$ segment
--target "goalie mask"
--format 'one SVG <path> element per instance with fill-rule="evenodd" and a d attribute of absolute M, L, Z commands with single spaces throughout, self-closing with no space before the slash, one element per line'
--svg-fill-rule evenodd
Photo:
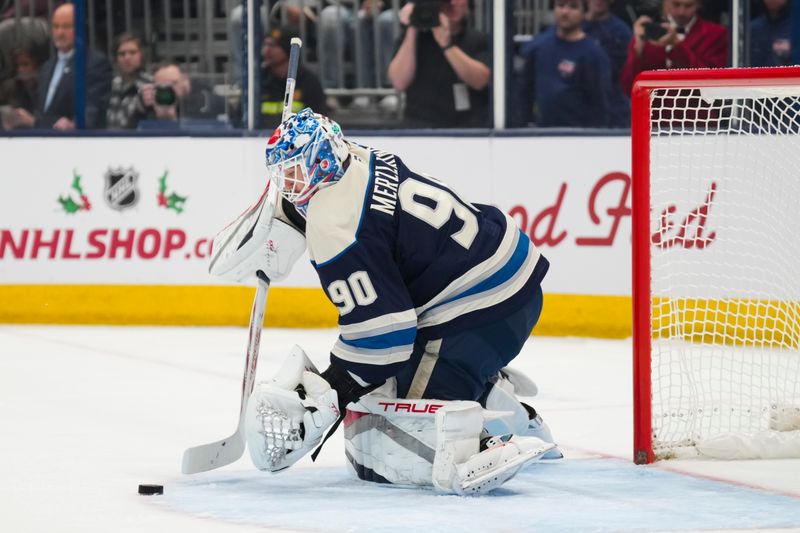
<path fill-rule="evenodd" d="M 274 131 L 267 144 L 266 155 L 267 170 L 269 177 L 278 187 L 284 197 L 295 205 L 300 213 L 305 217 L 308 204 L 311 198 L 319 189 L 337 182 L 344 173 L 344 163 L 348 155 L 348 149 L 339 125 L 327 117 L 315 113 L 309 108 L 305 108 L 285 121 Z"/>

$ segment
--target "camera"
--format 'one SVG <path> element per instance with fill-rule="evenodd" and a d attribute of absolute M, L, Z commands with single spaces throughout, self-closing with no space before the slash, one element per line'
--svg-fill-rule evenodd
<path fill-rule="evenodd" d="M 626 7 L 630 16 L 632 21 L 637 19 L 638 17 L 645 16 L 649 17 L 652 21 L 644 25 L 644 39 L 650 41 L 656 41 L 666 34 L 666 30 L 661 26 L 662 20 L 661 0 L 640 0 L 636 10 L 629 3 Z"/>
<path fill-rule="evenodd" d="M 653 41 L 657 41 L 667 33 L 667 31 L 661 24 L 661 22 L 651 22 L 644 25 L 644 36 L 646 40 Z"/>
<path fill-rule="evenodd" d="M 154 92 L 154 100 L 157 105 L 162 106 L 171 106 L 175 104 L 177 99 L 175 91 L 171 84 L 156 84 Z"/>
<path fill-rule="evenodd" d="M 410 25 L 420 30 L 430 30 L 440 25 L 439 14 L 444 6 L 450 1 L 448 0 L 415 0 L 414 4 L 414 8 L 411 15 Z"/>

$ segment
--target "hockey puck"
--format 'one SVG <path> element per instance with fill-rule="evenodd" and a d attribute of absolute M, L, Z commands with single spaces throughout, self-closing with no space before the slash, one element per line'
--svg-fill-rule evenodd
<path fill-rule="evenodd" d="M 138 488 L 138 493 L 141 495 L 159 495 L 163 494 L 164 489 L 162 485 L 150 484 L 140 484 Z"/>

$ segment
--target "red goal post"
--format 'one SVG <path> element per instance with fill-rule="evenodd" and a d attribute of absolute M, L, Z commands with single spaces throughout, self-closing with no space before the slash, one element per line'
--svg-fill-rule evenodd
<path fill-rule="evenodd" d="M 800 301 L 800 248 L 790 241 L 800 239 L 800 195 L 787 198 L 800 189 L 800 67 L 674 70 L 645 72 L 636 79 L 632 93 L 632 244 L 634 383 L 634 461 L 639 464 L 710 450 L 732 447 L 731 459 L 741 455 L 741 439 L 779 428 L 781 440 L 800 424 L 800 376 L 798 305 Z M 770 227 L 787 234 L 772 247 L 764 246 Z M 780 453 L 798 454 L 795 441 Z M 772 248 L 786 248 L 785 258 Z M 767 222 L 758 219 L 758 213 L 771 219 Z"/>

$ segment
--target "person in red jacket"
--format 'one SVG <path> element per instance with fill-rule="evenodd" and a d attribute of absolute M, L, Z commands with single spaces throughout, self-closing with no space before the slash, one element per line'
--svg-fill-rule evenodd
<path fill-rule="evenodd" d="M 633 25 L 634 36 L 629 46 L 628 56 L 620 74 L 620 83 L 625 91 L 630 95 L 634 79 L 641 72 L 647 70 L 678 68 L 704 68 L 725 67 L 728 55 L 728 33 L 726 28 L 702 18 L 697 14 L 701 0 L 664 0 L 662 8 L 665 20 L 659 23 L 646 15 L 640 16 Z"/>

